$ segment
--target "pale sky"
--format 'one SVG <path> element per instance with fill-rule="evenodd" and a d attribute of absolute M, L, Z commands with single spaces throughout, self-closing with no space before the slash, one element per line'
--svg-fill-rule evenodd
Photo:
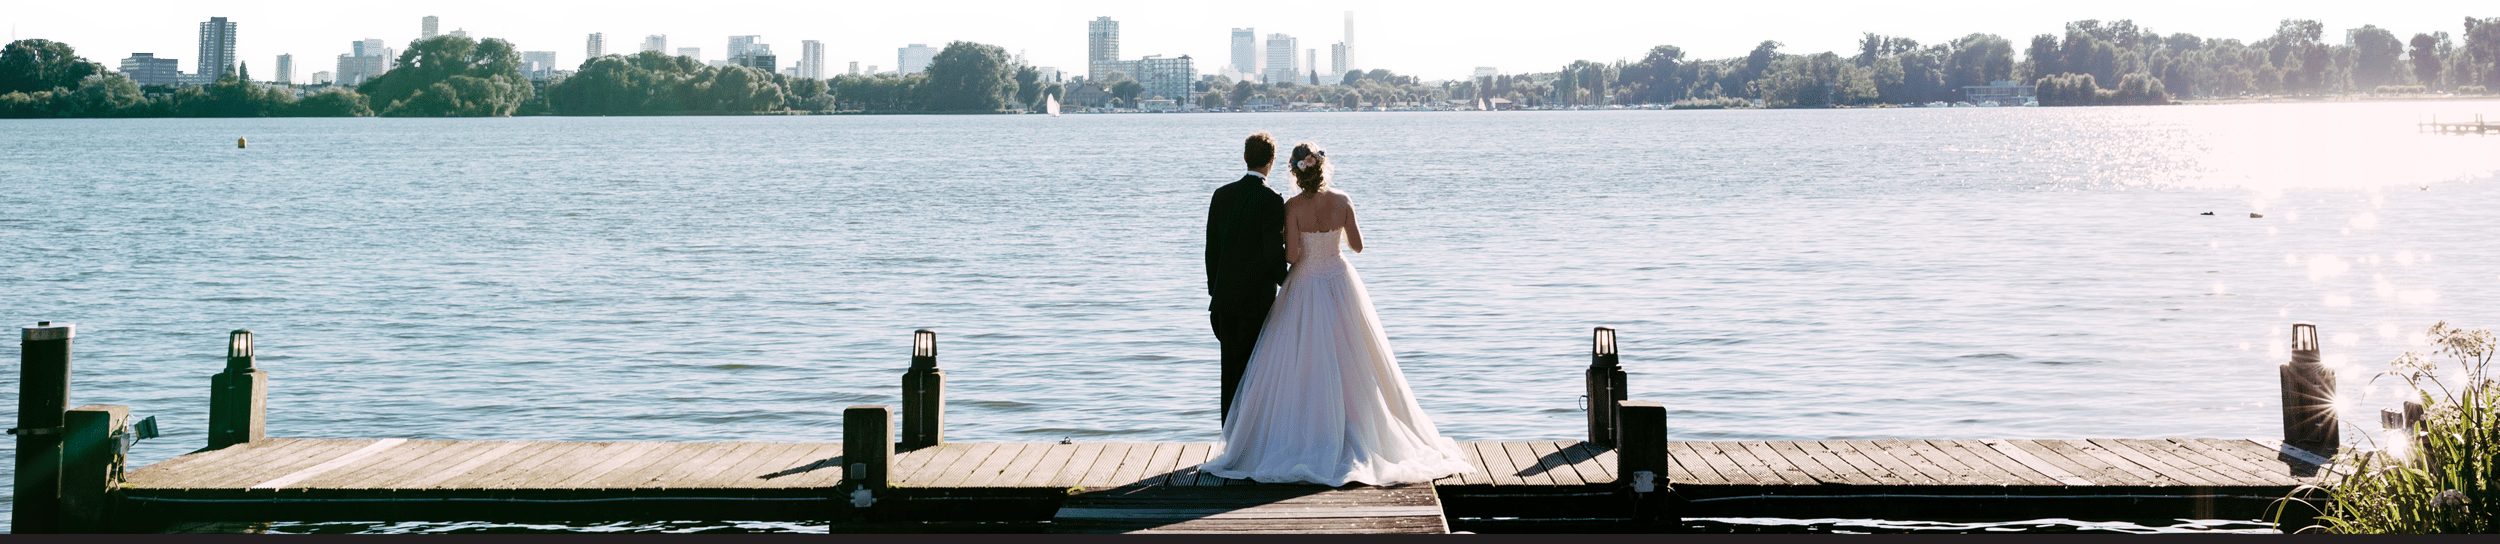
<path fill-rule="evenodd" d="M 1429 80 L 1465 77 L 1481 65 L 1509 73 L 1548 72 L 1576 60 L 1639 59 L 1652 45 L 1674 44 L 1699 59 L 1739 56 L 1764 39 L 1782 41 L 1787 53 L 1852 52 L 1862 31 L 1937 43 L 1975 32 L 1999 34 L 2023 47 L 2034 34 L 2059 33 L 2067 21 L 2130 19 L 2153 31 L 2252 41 L 2269 36 L 2281 18 L 2318 19 L 2328 28 L 2328 41 L 2341 43 L 2343 30 L 2373 23 L 2408 39 L 2415 32 L 2445 31 L 2460 35 L 2464 16 L 2500 17 L 2500 4 L 2484 1 L 2433 0 L 2412 2 L 2123 0 L 2056 2 L 1929 0 L 1914 2 L 1508 2 L 1349 0 L 1240 3 L 1100 0 L 993 2 L 664 1 L 548 2 L 445 0 L 417 3 L 275 1 L 219 3 L 191 1 L 41 2 L 29 0 L 0 10 L 0 22 L 12 27 L 13 39 L 44 38 L 71 44 L 81 55 L 112 67 L 134 51 L 180 60 L 184 73 L 196 69 L 198 23 L 219 15 L 238 23 L 237 55 L 261 79 L 273 78 L 277 54 L 294 54 L 300 83 L 316 71 L 332 70 L 351 41 L 379 37 L 398 49 L 419 36 L 422 16 L 439 16 L 443 32 L 465 28 L 473 38 L 503 37 L 522 50 L 557 51 L 559 64 L 569 68 L 582 62 L 588 33 L 605 33 L 608 53 L 635 53 L 646 34 L 667 34 L 670 49 L 699 46 L 705 59 L 722 59 L 729 35 L 761 35 L 786 67 L 798 61 L 801 39 L 825 42 L 828 70 L 840 74 L 851 60 L 892 71 L 900 46 L 970 40 L 1023 52 L 1031 64 L 1082 73 L 1088 20 L 1106 15 L 1121 23 L 1121 58 L 1192 55 L 1203 74 L 1228 61 L 1230 28 L 1255 27 L 1263 45 L 1267 33 L 1293 34 L 1327 66 L 1330 44 L 1343 39 L 1344 12 L 1354 11 L 1359 69 L 1384 68 Z"/>

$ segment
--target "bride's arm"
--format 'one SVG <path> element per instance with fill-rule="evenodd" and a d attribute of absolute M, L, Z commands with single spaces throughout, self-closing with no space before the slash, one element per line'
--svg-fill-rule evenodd
<path fill-rule="evenodd" d="M 1357 225 L 1356 216 L 1350 200 L 1350 196 L 1340 195 L 1340 201 L 1345 223 L 1344 229 L 1348 245 L 1354 252 L 1361 253 L 1365 248 Z"/>
<path fill-rule="evenodd" d="M 1298 265 L 1301 252 L 1299 237 L 1294 229 L 1294 223 L 1291 206 L 1284 206 L 1284 219 L 1280 223 L 1280 234 L 1283 239 L 1286 250 L 1286 259 L 1289 264 Z"/>

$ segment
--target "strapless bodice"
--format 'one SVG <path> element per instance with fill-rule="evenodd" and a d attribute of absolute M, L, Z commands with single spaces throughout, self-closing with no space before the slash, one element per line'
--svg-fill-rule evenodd
<path fill-rule="evenodd" d="M 1343 260 L 1341 249 L 1343 231 L 1340 229 L 1322 232 L 1307 232 L 1299 233 L 1304 258 L 1299 261 L 1308 264 L 1321 260 Z"/>

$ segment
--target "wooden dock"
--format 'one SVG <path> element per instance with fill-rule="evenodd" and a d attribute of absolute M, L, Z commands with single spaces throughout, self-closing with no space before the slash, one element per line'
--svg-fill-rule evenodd
<path fill-rule="evenodd" d="M 529 442 L 276 438 L 186 455 L 130 471 L 120 493 L 136 514 L 164 521 L 476 520 L 495 521 L 723 519 L 806 521 L 851 519 L 876 510 L 894 520 L 1053 521 L 1053 531 L 1130 531 L 1447 532 L 1447 517 L 1629 517 L 1614 450 L 1579 441 L 1462 442 L 1476 471 L 1417 486 L 1390 488 L 1268 484 L 1218 478 L 1195 468 L 1221 451 L 1213 443 L 956 443 L 900 453 L 892 487 L 862 508 L 842 484 L 847 463 L 840 443 Z M 2268 440 L 2177 439 L 1768 441 L 1671 443 L 1669 481 L 1687 517 L 1844 517 L 1902 519 L 2026 519 L 2107 514 L 2204 519 L 2249 519 L 2315 476 L 2327 459 Z"/>
<path fill-rule="evenodd" d="M 253 366 L 248 331 L 235 332 L 226 370 L 213 377 L 208 448 L 126 471 L 119 446 L 147 435 L 122 406 L 66 407 L 69 329 L 30 330 L 21 395 L 62 407 L 20 411 L 16 533 L 154 531 L 193 522 L 360 521 L 587 522 L 721 520 L 824 522 L 852 531 L 954 522 L 1009 523 L 1033 532 L 1133 532 L 1436 533 L 1530 522 L 1533 530 L 1672 532 L 1689 516 L 2003 521 L 2039 519 L 2263 519 L 2299 486 L 2317 481 L 2334 449 L 2333 374 L 2318 364 L 2315 328 L 2297 324 L 2293 362 L 2282 367 L 2285 439 L 1903 439 L 1787 441 L 1670 441 L 1665 405 L 1624 399 L 1622 370 L 1614 361 L 1611 330 L 1601 328 L 1587 382 L 1592 400 L 1588 440 L 1460 442 L 1474 471 L 1430 482 L 1386 487 L 1270 484 L 1215 477 L 1195 468 L 1222 452 L 1214 443 L 947 443 L 943 438 L 943 379 L 928 332 L 915 339 L 914 369 L 906 375 L 900 434 L 893 406 L 854 406 L 844 411 L 840 442 L 593 442 L 287 438 L 265 436 L 267 373 Z M 2293 501 L 2292 524 L 2317 511 L 2315 501 Z"/>
<path fill-rule="evenodd" d="M 2500 134 L 2500 122 L 2486 122 L 2481 115 L 2476 115 L 2473 122 L 2439 122 L 2434 117 L 2432 121 L 2417 124 L 2417 131 L 2444 134 L 2463 134 L 2486 135 Z"/>

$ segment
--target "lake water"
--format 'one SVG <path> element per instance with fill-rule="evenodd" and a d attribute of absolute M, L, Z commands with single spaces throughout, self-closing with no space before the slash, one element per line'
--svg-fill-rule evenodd
<path fill-rule="evenodd" d="M 1592 326 L 1618 327 L 1633 398 L 1666 403 L 1675 439 L 2280 437 L 2277 379 L 2292 322 L 2317 322 L 2344 387 L 2344 419 L 2375 431 L 2375 411 L 2401 400 L 2390 380 L 2366 381 L 2435 321 L 2499 327 L 2500 139 L 2417 134 L 2416 121 L 2500 112 L 2500 102 L 2402 102 L 2125 108 L 1144 115 L 0 121 L 0 319 L 77 323 L 74 404 L 124 404 L 159 419 L 165 434 L 133 448 L 134 467 L 202 446 L 210 375 L 220 370 L 227 331 L 252 328 L 271 383 L 269 433 L 277 436 L 507 440 L 838 441 L 843 406 L 895 403 L 913 329 L 938 330 L 950 394 L 948 438 L 959 441 L 1215 441 L 1218 349 L 1207 329 L 1200 246 L 1208 194 L 1240 174 L 1239 140 L 1254 129 L 1324 145 L 1361 214 L 1369 251 L 1354 257 L 1422 407 L 1456 440 L 1576 439 L 1586 434 L 1579 399 Z M 419 532 L 448 526 L 416 524 L 351 529 Z"/>

